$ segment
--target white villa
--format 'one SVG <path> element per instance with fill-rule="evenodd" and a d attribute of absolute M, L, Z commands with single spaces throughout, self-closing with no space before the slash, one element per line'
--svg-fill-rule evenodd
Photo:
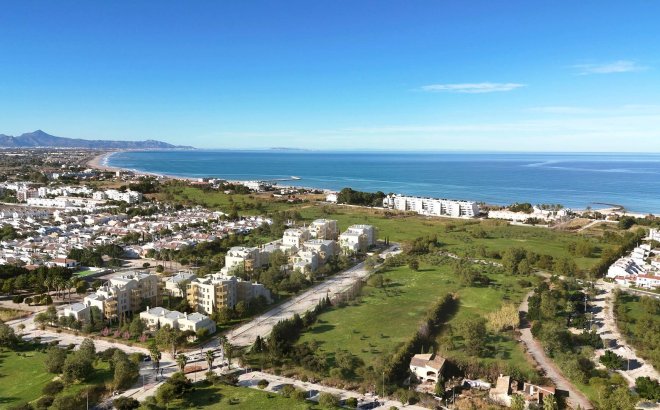
<path fill-rule="evenodd" d="M 86 322 L 90 321 L 91 311 L 90 306 L 83 303 L 75 303 L 66 305 L 59 309 L 57 313 L 57 317 L 72 317 L 76 320 Z"/>
<path fill-rule="evenodd" d="M 140 313 L 140 319 L 144 321 L 150 329 L 154 330 L 160 327 L 167 325 L 174 329 L 178 329 L 182 331 L 190 330 L 196 333 L 202 329 L 207 329 L 209 334 L 215 333 L 216 329 L 216 323 L 208 317 L 199 313 L 195 313 L 189 314 L 176 311 L 171 311 L 161 307 L 150 308 L 148 306 L 145 311 Z"/>
<path fill-rule="evenodd" d="M 423 382 L 432 382 L 434 383 L 438 381 L 438 376 L 441 375 L 446 360 L 443 358 L 434 354 L 415 354 L 411 360 L 410 365 L 410 370 L 417 378 Z"/>

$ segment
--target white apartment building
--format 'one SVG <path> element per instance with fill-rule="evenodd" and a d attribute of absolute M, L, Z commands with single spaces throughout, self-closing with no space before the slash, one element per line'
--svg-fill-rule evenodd
<path fill-rule="evenodd" d="M 106 198 L 110 200 L 118 201 L 122 201 L 127 203 L 132 204 L 141 202 L 143 198 L 142 193 L 135 191 L 128 190 L 124 192 L 112 189 L 110 189 L 105 191 Z"/>
<path fill-rule="evenodd" d="M 317 219 L 310 224 L 309 229 L 308 227 L 311 237 L 311 238 L 325 240 L 337 240 L 339 231 L 338 232 L 337 221 L 335 220 L 321 219 Z"/>
<path fill-rule="evenodd" d="M 396 195 L 389 195 L 383 199 L 383 206 L 384 208 L 415 212 L 422 215 L 433 216 L 443 216 L 471 218 L 479 215 L 480 209 L 476 202 L 470 201 L 453 200 L 430 198 Z"/>
<path fill-rule="evenodd" d="M 312 238 L 310 232 L 307 228 L 291 228 L 285 230 L 283 235 L 282 242 L 282 246 L 289 249 L 293 248 L 297 249 L 301 249 L 304 242 Z"/>
<path fill-rule="evenodd" d="M 300 251 L 292 257 L 293 265 L 294 270 L 299 270 L 300 272 L 308 274 L 317 270 L 319 266 L 319 257 L 317 253 L 313 251 Z"/>
<path fill-rule="evenodd" d="M 236 268 L 242 268 L 247 272 L 249 272 L 256 268 L 259 268 L 268 263 L 268 253 L 264 252 L 258 247 L 243 247 L 239 246 L 237 247 L 233 247 L 225 254 L 225 266 L 223 269 L 223 273 L 229 273 Z"/>
<path fill-rule="evenodd" d="M 158 304 L 160 295 L 160 281 L 157 275 L 144 273 L 126 273 L 111 278 L 93 293 L 86 296 L 83 301 L 85 305 L 98 307 L 106 318 L 115 318 L 130 312 L 138 312 L 143 301 L 152 304 Z"/>
<path fill-rule="evenodd" d="M 339 241 L 340 247 L 343 251 L 355 253 L 356 252 L 365 252 L 372 246 L 376 244 L 376 235 L 375 228 L 370 225 L 352 225 L 339 236 Z"/>
<path fill-rule="evenodd" d="M 531 218 L 533 218 L 548 222 L 551 221 L 559 220 L 570 215 L 571 211 L 570 209 L 561 209 L 556 211 L 544 210 L 534 206 L 531 213 L 519 212 L 513 212 L 507 209 L 497 210 L 492 210 L 488 212 L 488 218 L 493 219 L 500 219 L 518 222 L 524 222 Z"/>
<path fill-rule="evenodd" d="M 169 294 L 174 297 L 185 297 L 185 291 L 181 292 L 180 285 L 182 283 L 186 283 L 198 277 L 196 275 L 190 272 L 179 272 L 173 276 L 169 277 L 165 279 L 165 291 Z"/>
<path fill-rule="evenodd" d="M 220 274 L 213 274 L 205 277 L 193 279 L 187 286 L 187 300 L 191 307 L 198 312 L 205 314 L 212 314 L 222 307 L 232 308 L 240 301 L 247 302 L 262 295 L 267 301 L 271 301 L 270 292 L 261 284 L 244 281 L 234 276 L 228 276 Z"/>
<path fill-rule="evenodd" d="M 329 259 L 339 254 L 339 247 L 336 241 L 334 240 L 312 239 L 303 243 L 303 249 L 307 251 L 311 251 L 317 253 L 319 257 L 321 263 L 325 263 Z"/>
<path fill-rule="evenodd" d="M 216 326 L 215 322 L 205 315 L 198 313 L 194 313 L 190 314 L 173 311 L 160 307 L 150 308 L 147 306 L 146 310 L 140 313 L 140 317 L 151 330 L 167 325 L 174 329 L 178 329 L 182 331 L 192 331 L 196 333 L 202 329 L 206 329 L 210 335 L 216 332 Z"/>

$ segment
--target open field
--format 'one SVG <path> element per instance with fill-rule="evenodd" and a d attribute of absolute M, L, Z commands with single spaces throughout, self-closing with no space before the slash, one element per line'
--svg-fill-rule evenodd
<path fill-rule="evenodd" d="M 320 315 L 317 323 L 302 335 L 301 341 L 316 341 L 320 343 L 320 350 L 332 359 L 336 350 L 347 350 L 358 356 L 366 363 L 371 363 L 378 357 L 392 352 L 398 344 L 407 340 L 413 335 L 428 310 L 439 297 L 447 293 L 456 293 L 460 296 L 458 310 L 448 323 L 452 323 L 470 315 L 482 315 L 499 309 L 504 300 L 518 304 L 527 290 L 518 284 L 518 278 L 497 274 L 489 275 L 493 283 L 487 287 L 462 287 L 449 267 L 423 265 L 417 273 L 406 267 L 399 267 L 383 273 L 384 279 L 390 283 L 384 288 L 365 286 L 362 297 L 350 305 L 334 309 Z M 514 365 L 524 371 L 533 371 L 519 344 L 506 335 L 498 336 L 488 335 L 488 346 L 499 354 L 495 357 L 482 358 L 484 362 L 499 360 Z M 451 351 L 439 346 L 441 354 L 449 358 L 466 358 L 459 345 Z"/>
<path fill-rule="evenodd" d="M 171 185 L 161 187 L 161 192 L 152 196 L 162 201 L 171 201 L 183 204 L 192 205 L 200 205 L 210 209 L 218 210 L 229 213 L 235 208 L 243 215 L 256 215 L 263 214 L 267 211 L 273 211 L 291 209 L 291 204 L 277 201 L 268 194 L 226 194 L 220 191 L 206 191 L 200 188 L 188 186 Z"/>
<path fill-rule="evenodd" d="M 26 316 L 30 314 L 30 312 L 0 307 L 0 321 L 6 322 L 9 321 L 13 320 Z"/>
<path fill-rule="evenodd" d="M 445 218 L 435 218 L 400 214 L 392 216 L 387 215 L 384 210 L 324 205 L 308 205 L 299 207 L 300 214 L 309 221 L 318 218 L 337 219 L 342 230 L 353 224 L 371 224 L 377 227 L 379 238 L 389 237 L 391 241 L 408 241 L 424 235 L 437 235 L 439 241 L 444 245 L 442 249 L 465 256 L 473 256 L 484 249 L 486 254 L 490 252 L 501 252 L 511 247 L 519 247 L 540 254 L 548 254 L 555 258 L 572 257 L 580 269 L 588 269 L 597 262 L 602 250 L 610 245 L 603 243 L 599 235 L 581 235 L 569 232 L 556 231 L 544 228 L 508 225 L 505 221 L 489 220 L 464 220 Z M 576 242 L 579 238 L 588 238 L 596 249 L 591 257 L 575 257 L 567 250 L 570 244 Z"/>
<path fill-rule="evenodd" d="M 0 408 L 8 407 L 11 405 L 34 400 L 40 397 L 43 386 L 48 382 L 53 379 L 54 375 L 47 373 L 44 366 L 44 362 L 45 354 L 34 350 L 16 351 L 5 349 L 0 353 Z"/>
<path fill-rule="evenodd" d="M 210 386 L 200 387 L 196 386 L 195 391 L 186 395 L 183 400 L 177 400 L 167 404 L 170 410 L 188 409 L 192 408 L 201 409 L 217 410 L 230 408 L 240 410 L 260 410 L 264 409 L 275 410 L 295 410 L 320 409 L 321 407 L 309 401 L 302 402 L 291 398 L 286 398 L 278 394 L 269 393 L 249 388 L 223 385 L 221 386 Z"/>

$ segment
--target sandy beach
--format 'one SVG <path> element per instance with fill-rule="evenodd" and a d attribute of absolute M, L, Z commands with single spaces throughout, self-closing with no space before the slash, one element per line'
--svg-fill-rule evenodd
<path fill-rule="evenodd" d="M 112 151 L 108 152 L 104 152 L 97 155 L 87 162 L 87 166 L 91 168 L 100 170 L 105 171 L 116 172 L 114 171 L 120 170 L 120 168 L 108 166 L 108 158 L 116 152 L 119 151 Z"/>

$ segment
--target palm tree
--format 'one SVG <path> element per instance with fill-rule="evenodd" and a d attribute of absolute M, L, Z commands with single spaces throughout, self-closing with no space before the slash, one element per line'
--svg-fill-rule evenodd
<path fill-rule="evenodd" d="M 212 350 L 208 350 L 205 354 L 205 359 L 207 363 L 208 366 L 207 371 L 212 371 L 213 364 L 214 358 L 214 353 Z"/>
<path fill-rule="evenodd" d="M 176 358 L 176 363 L 182 373 L 184 373 L 185 367 L 188 361 L 187 357 L 185 354 L 181 353 Z"/>
<path fill-rule="evenodd" d="M 228 368 L 231 369 L 231 364 L 232 356 L 234 348 L 231 344 L 232 343 L 226 343 L 226 346 L 223 347 L 225 351 L 225 353 L 227 357 L 228 363 Z"/>

